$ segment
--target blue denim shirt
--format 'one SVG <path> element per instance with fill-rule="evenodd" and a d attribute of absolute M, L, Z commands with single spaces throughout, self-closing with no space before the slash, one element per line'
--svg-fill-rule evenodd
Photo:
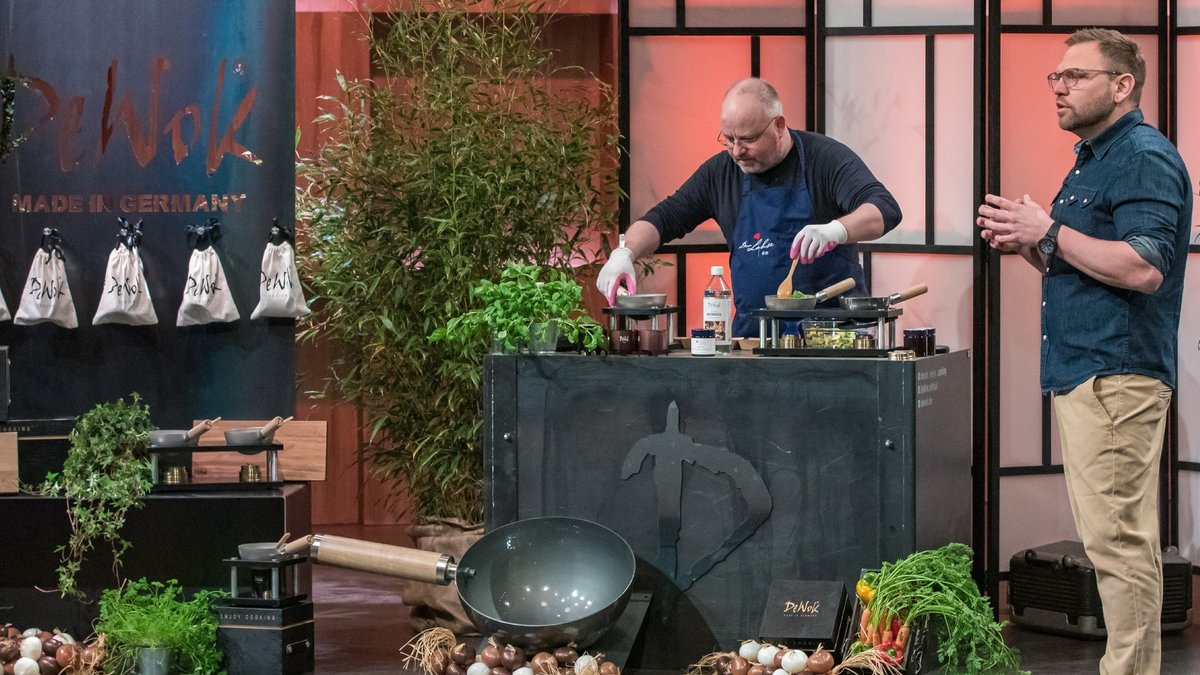
<path fill-rule="evenodd" d="M 1193 201 L 1189 175 L 1177 150 L 1160 132 L 1144 122 L 1140 109 L 1129 112 L 1095 138 L 1076 144 L 1077 158 L 1053 204 L 1050 215 L 1064 226 L 1095 238 L 1126 241 L 1141 257 L 1161 271 L 1164 280 L 1156 292 L 1148 294 L 1109 286 L 1091 278 L 1055 255 L 1043 280 L 1041 356 L 1041 390 L 1063 393 L 1094 376 L 1118 374 L 1142 374 L 1176 387 L 1177 338 Z"/>

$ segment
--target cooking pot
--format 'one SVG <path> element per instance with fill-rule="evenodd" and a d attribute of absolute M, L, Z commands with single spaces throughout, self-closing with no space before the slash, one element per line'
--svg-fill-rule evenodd
<path fill-rule="evenodd" d="M 765 297 L 767 308 L 773 310 L 804 310 L 813 309 L 818 303 L 835 297 L 853 288 L 856 282 L 851 278 L 847 278 L 819 291 L 813 295 L 801 298 L 770 296 Z"/>
<path fill-rule="evenodd" d="M 443 585 L 454 582 L 464 610 L 481 634 L 503 644 L 510 643 L 528 650 L 542 650 L 574 643 L 580 651 L 600 639 L 622 613 L 631 591 L 635 570 L 635 557 L 628 543 L 612 530 L 590 521 L 567 517 L 545 517 L 522 520 L 498 528 L 482 536 L 458 561 L 444 554 L 327 535 L 316 534 L 277 548 L 285 556 L 310 548 L 309 557 L 315 562 Z"/>
<path fill-rule="evenodd" d="M 843 309 L 856 311 L 861 310 L 871 310 L 888 309 L 893 305 L 920 295 L 928 291 L 926 284 L 919 284 L 902 291 L 887 296 L 877 297 L 842 297 L 838 300 Z"/>
<path fill-rule="evenodd" d="M 268 444 L 273 442 L 275 431 L 286 422 L 291 421 L 294 417 L 282 418 L 277 416 L 261 427 L 250 427 L 226 430 L 224 434 L 227 445 L 247 445 Z"/>
<path fill-rule="evenodd" d="M 149 432 L 149 439 L 151 447 L 188 447 L 197 445 L 199 437 L 211 429 L 213 425 L 222 418 L 218 417 L 212 420 L 206 420 L 199 423 L 189 430 L 154 430 Z"/>

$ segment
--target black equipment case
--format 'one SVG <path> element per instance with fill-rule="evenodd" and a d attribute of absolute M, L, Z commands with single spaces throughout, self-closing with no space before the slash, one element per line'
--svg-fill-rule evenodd
<path fill-rule="evenodd" d="M 1012 622 L 1029 628 L 1076 637 L 1102 639 L 1107 636 L 1094 568 L 1081 543 L 1076 541 L 1060 541 L 1018 552 L 1011 557 L 1008 590 L 1008 600 L 1012 610 Z M 1192 623 L 1192 594 L 1191 563 L 1170 547 L 1162 555 L 1164 587 L 1162 614 L 1162 632 L 1181 631 Z"/>

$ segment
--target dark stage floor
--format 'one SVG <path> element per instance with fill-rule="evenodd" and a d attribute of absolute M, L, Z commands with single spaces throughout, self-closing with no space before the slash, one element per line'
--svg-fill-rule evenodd
<path fill-rule="evenodd" d="M 401 603 L 400 581 L 389 577 L 343 569 L 313 565 L 313 597 L 316 622 L 316 672 L 341 675 L 398 673 L 402 671 L 399 648 L 413 636 L 406 607 Z M 1098 672 L 1097 665 L 1105 647 L 1103 641 L 1086 641 L 1034 632 L 1011 626 L 1006 630 L 1009 643 L 1021 650 L 1024 668 L 1036 674 L 1068 675 Z M 1163 636 L 1163 675 L 1200 675 L 1200 627 L 1194 624 L 1182 632 Z M 404 530 L 394 527 L 367 527 L 363 528 L 317 528 L 322 532 L 406 546 Z M 1200 586 L 1193 577 L 1194 598 Z"/>

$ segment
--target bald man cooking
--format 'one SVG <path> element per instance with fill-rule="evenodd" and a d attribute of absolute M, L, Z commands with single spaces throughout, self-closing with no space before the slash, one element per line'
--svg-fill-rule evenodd
<path fill-rule="evenodd" d="M 661 243 L 677 239 L 710 218 L 716 220 L 730 249 L 735 313 L 733 336 L 758 336 L 758 325 L 751 312 L 764 306 L 764 297 L 773 295 L 788 272 L 793 258 L 799 257 L 792 288 L 810 294 L 848 277 L 857 283 L 850 295 L 867 295 L 856 242 L 874 240 L 897 226 L 903 216 L 894 198 L 852 150 L 827 136 L 788 128 L 779 96 L 771 85 L 757 77 L 736 82 L 726 94 L 721 108 L 719 141 L 726 149 L 704 162 L 680 188 L 627 228 L 624 247 L 615 249 L 599 274 L 596 287 L 613 303 L 619 285 L 636 292 L 635 261 L 655 252 Z"/>

